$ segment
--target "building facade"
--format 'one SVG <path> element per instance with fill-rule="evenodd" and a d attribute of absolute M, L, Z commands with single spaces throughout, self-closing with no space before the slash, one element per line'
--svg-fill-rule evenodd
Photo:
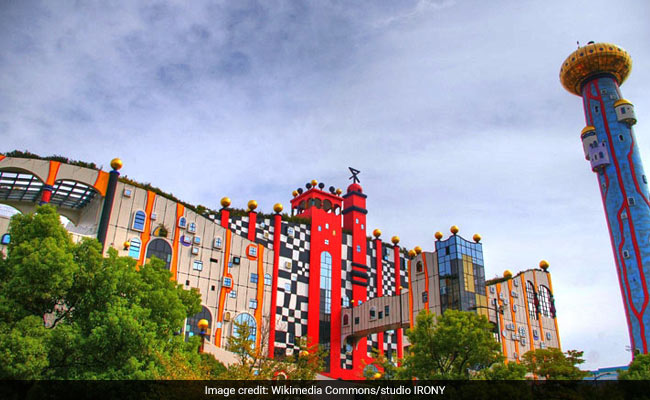
<path fill-rule="evenodd" d="M 527 309 L 524 294 L 517 294 L 516 284 L 500 282 L 486 286 L 481 237 L 475 234 L 470 242 L 459 235 L 455 225 L 446 239 L 437 231 L 432 253 L 417 247 L 407 252 L 400 245 L 397 235 L 385 242 L 377 228 L 368 236 L 366 195 L 357 180 L 344 191 L 313 181 L 294 191 L 290 204 L 290 215 L 282 215 L 283 206 L 275 203 L 273 215 L 257 213 L 257 202 L 249 200 L 247 212 L 234 210 L 228 197 L 221 200 L 222 209 L 215 211 L 189 206 L 161 192 L 119 177 L 120 161 L 114 159 L 109 172 L 48 160 L 0 156 L 0 202 L 24 212 L 32 212 L 38 204 L 49 203 L 57 206 L 60 213 L 71 221 L 68 227 L 74 238 L 95 237 L 103 244 L 104 252 L 113 246 L 120 255 L 134 258 L 140 266 L 153 256 L 164 261 L 173 278 L 187 289 L 195 288 L 202 294 L 203 310 L 187 319 L 184 332 L 187 337 L 199 334 L 198 321 L 205 318 L 209 324 L 206 349 L 226 349 L 230 335 L 235 334 L 235 322 L 244 322 L 253 327 L 252 339 L 269 357 L 280 358 L 296 353 L 303 337 L 310 344 L 319 344 L 326 349 L 325 376 L 343 379 L 360 379 L 363 369 L 377 352 L 395 360 L 402 357 L 409 344 L 403 330 L 412 326 L 418 313 L 424 310 L 439 314 L 448 309 L 474 311 L 487 316 L 502 327 L 509 323 L 507 314 L 491 315 L 490 301 L 503 301 L 503 293 L 517 297 L 523 311 Z M 511 318 L 516 327 L 525 326 L 531 348 L 536 341 L 532 327 L 539 325 L 539 336 L 553 331 L 553 339 L 543 343 L 560 346 L 557 331 L 547 328 L 555 318 L 545 315 L 546 321 Z M 532 276 L 536 288 L 544 286 L 552 292 L 547 271 Z M 10 241 L 7 231 L 8 218 L 0 218 L 0 231 L 4 243 Z M 502 346 L 505 354 L 521 353 L 520 344 Z M 502 341 L 514 340 L 509 329 Z"/>
<path fill-rule="evenodd" d="M 581 133 L 581 137 L 585 158 L 596 175 L 607 220 L 621 292 L 623 298 L 632 348 L 647 354 L 650 335 L 650 240 L 650 201 L 647 178 L 644 171 L 632 126 L 637 122 L 632 103 L 622 97 L 620 86 L 630 73 L 632 64 L 629 54 L 619 46 L 608 43 L 591 43 L 574 51 L 564 62 L 560 71 L 560 79 L 566 90 L 582 98 L 586 124 Z"/>

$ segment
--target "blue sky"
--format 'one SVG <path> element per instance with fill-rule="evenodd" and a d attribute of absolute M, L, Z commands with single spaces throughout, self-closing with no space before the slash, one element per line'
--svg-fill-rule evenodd
<path fill-rule="evenodd" d="M 580 99 L 563 90 L 558 78 L 560 64 L 579 42 L 609 41 L 626 48 L 633 57 L 634 68 L 621 90 L 635 105 L 639 123 L 635 128 L 643 159 L 650 157 L 650 141 L 645 137 L 650 119 L 650 52 L 648 47 L 650 3 L 641 0 L 618 3 L 607 1 L 480 1 L 428 0 L 395 2 L 325 1 L 212 1 L 46 2 L 4 0 L 0 5 L 0 150 L 24 149 L 43 155 L 58 154 L 107 166 L 116 155 L 124 159 L 123 173 L 137 180 L 151 183 L 189 202 L 217 208 L 220 197 L 229 196 L 239 208 L 254 198 L 267 213 L 277 201 L 288 206 L 291 191 L 313 178 L 344 189 L 348 182 L 348 165 L 361 170 L 360 180 L 368 197 L 368 226 L 381 228 L 387 238 L 397 233 L 405 246 L 433 249 L 433 233 L 457 224 L 466 238 L 479 231 L 483 237 L 487 277 L 533 267 L 544 257 L 551 263 L 563 349 L 584 349 L 589 368 L 626 364 L 629 360 L 627 328 L 596 179 L 584 159 L 578 134 L 585 124 Z"/>

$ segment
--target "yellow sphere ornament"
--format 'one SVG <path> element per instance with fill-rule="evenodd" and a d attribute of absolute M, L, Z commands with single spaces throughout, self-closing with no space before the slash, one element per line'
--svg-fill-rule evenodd
<path fill-rule="evenodd" d="M 292 192 L 292 196 L 295 197 L 298 195 L 298 191 L 296 190 L 295 190 Z"/>
<path fill-rule="evenodd" d="M 316 187 L 316 186 L 318 183 L 318 181 L 314 179 L 311 181 L 311 185 L 314 187 Z"/>
<path fill-rule="evenodd" d="M 398 244 L 400 240 L 399 236 L 394 236 L 391 238 L 391 242 L 395 245 L 397 245 Z"/>
<path fill-rule="evenodd" d="M 302 350 L 299 354 L 301 357 L 305 357 L 309 355 L 309 352 L 307 350 Z"/>
<path fill-rule="evenodd" d="M 380 374 L 382 373 L 377 372 L 373 375 L 374 379 L 380 379 L 382 375 Z"/>
<path fill-rule="evenodd" d="M 231 199 L 228 197 L 223 197 L 220 202 L 221 206 L 224 208 L 226 208 L 230 206 L 231 204 Z"/>
<path fill-rule="evenodd" d="M 125 241 L 123 244 L 123 246 L 125 250 L 129 249 L 130 245 L 130 242 L 129 241 Z"/>
<path fill-rule="evenodd" d="M 512 276 L 512 272 L 509 270 L 505 270 L 503 274 L 504 277 L 507 278 L 511 278 Z"/>
<path fill-rule="evenodd" d="M 437 240 L 441 240 L 443 237 L 443 236 L 442 232 L 438 231 L 434 235 Z"/>
<path fill-rule="evenodd" d="M 473 240 L 477 243 L 479 243 L 481 239 L 481 235 L 477 233 L 473 235 Z"/>
<path fill-rule="evenodd" d="M 412 249 L 408 251 L 408 254 L 410 258 L 411 258 L 415 257 L 416 253 L 415 250 Z"/>
<path fill-rule="evenodd" d="M 277 213 L 278 213 L 282 212 L 283 208 L 283 205 L 281 203 L 277 203 L 273 206 L 273 210 Z"/>
<path fill-rule="evenodd" d="M 380 229 L 374 229 L 373 231 L 373 235 L 375 238 L 379 238 L 380 237 L 382 232 L 381 231 Z"/>
<path fill-rule="evenodd" d="M 118 170 L 122 168 L 123 164 L 122 160 L 119 158 L 113 158 L 110 163 L 111 167 L 115 170 Z"/>
<path fill-rule="evenodd" d="M 546 271 L 549 267 L 549 263 L 545 260 L 541 260 L 539 263 L 539 267 L 543 270 Z"/>
<path fill-rule="evenodd" d="M 250 200 L 247 204 L 249 210 L 252 211 L 256 209 L 258 205 L 257 201 L 255 200 Z"/>
<path fill-rule="evenodd" d="M 336 190 L 336 194 L 339 195 L 343 194 L 342 193 L 342 189 L 338 188 Z"/>
<path fill-rule="evenodd" d="M 204 331 L 208 329 L 209 325 L 209 323 L 207 319 L 202 319 L 198 321 L 197 326 L 199 329 Z"/>
<path fill-rule="evenodd" d="M 414 249 L 415 253 L 419 255 L 420 253 L 421 255 L 422 249 L 420 246 L 418 246 L 414 247 Z"/>
<path fill-rule="evenodd" d="M 455 225 L 453 225 L 450 229 L 450 230 L 453 235 L 455 235 L 459 232 L 459 228 Z"/>

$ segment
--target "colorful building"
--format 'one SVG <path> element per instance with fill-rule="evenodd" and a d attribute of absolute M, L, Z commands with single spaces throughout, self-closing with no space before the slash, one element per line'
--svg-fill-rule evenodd
<path fill-rule="evenodd" d="M 453 226 L 449 238 L 437 231 L 434 252 L 423 251 L 419 246 L 406 252 L 399 244 L 399 237 L 393 236 L 390 242 L 384 242 L 377 228 L 368 237 L 366 195 L 357 179 L 344 191 L 313 181 L 294 191 L 290 204 L 290 215 L 281 215 L 283 205 L 273 205 L 274 214 L 267 215 L 257 212 L 258 202 L 250 200 L 246 211 L 230 209 L 231 200 L 223 197 L 220 210 L 189 206 L 155 188 L 146 187 L 118 176 L 122 161 L 114 159 L 110 173 L 57 161 L 0 156 L 0 203 L 11 205 L 23 213 L 33 211 L 38 204 L 49 203 L 57 206 L 60 213 L 71 221 L 68 227 L 74 238 L 95 237 L 102 243 L 105 251 L 112 247 L 141 264 L 153 255 L 164 261 L 173 278 L 188 289 L 195 288 L 202 294 L 203 311 L 187 319 L 184 332 L 187 337 L 199 334 L 198 321 L 205 319 L 208 327 L 205 351 L 222 354 L 235 330 L 234 321 L 245 322 L 253 327 L 252 339 L 271 357 L 281 358 L 298 351 L 300 337 L 326 348 L 325 375 L 333 378 L 358 379 L 376 351 L 394 360 L 402 357 L 409 344 L 403 330 L 413 324 L 418 313 L 424 309 L 439 314 L 448 309 L 474 311 L 490 317 L 498 331 L 509 323 L 508 316 L 490 307 L 496 299 L 498 308 L 508 306 L 503 294 L 518 297 L 523 311 L 528 308 L 523 292 L 517 294 L 517 283 L 499 282 L 486 286 L 481 237 L 475 234 L 471 242 L 458 235 L 459 229 Z M 527 327 L 526 334 L 532 335 L 538 324 L 540 336 L 553 331 L 553 339 L 544 343 L 560 346 L 554 312 L 548 316 L 541 305 L 544 322 L 511 316 L 514 324 Z M 536 288 L 551 287 L 548 273 L 540 270 L 529 279 L 526 270 L 520 282 L 532 279 Z M 0 230 L 4 242 L 10 241 L 7 231 L 8 219 L 0 216 Z M 517 343 L 502 347 L 509 357 L 520 351 Z M 514 340 L 508 328 L 504 329 L 501 341 Z M 536 339 L 530 336 L 530 348 Z"/>
<path fill-rule="evenodd" d="M 632 63 L 629 53 L 615 44 L 591 42 L 587 45 L 579 48 L 566 59 L 560 70 L 560 81 L 569 92 L 582 97 L 586 123 L 580 135 L 585 156 L 597 178 L 608 225 L 621 292 L 623 298 L 632 348 L 644 353 L 648 353 L 648 341 L 650 337 L 650 294 L 648 289 L 650 274 L 650 207 L 647 178 L 644 171 L 632 126 L 636 123 L 634 106 L 622 96 L 619 86 L 624 82 L 631 70 Z"/>

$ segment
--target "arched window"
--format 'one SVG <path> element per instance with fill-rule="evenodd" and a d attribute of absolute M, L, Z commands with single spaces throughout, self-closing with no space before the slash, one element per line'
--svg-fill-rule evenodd
<path fill-rule="evenodd" d="M 180 229 L 181 227 L 183 230 L 186 226 L 187 225 L 187 221 L 185 217 L 181 217 L 180 219 L 179 217 L 179 221 L 178 225 Z"/>
<path fill-rule="evenodd" d="M 160 259 L 166 263 L 166 268 L 170 270 L 170 266 L 172 255 L 172 249 L 165 239 L 156 238 L 151 241 L 147 248 L 146 259 L 154 256 Z"/>
<path fill-rule="evenodd" d="M 249 335 L 248 339 L 252 342 L 254 348 L 256 340 L 256 322 L 255 318 L 251 315 L 247 313 L 241 313 L 234 319 L 234 323 L 232 329 L 232 337 L 240 337 L 240 330 L 244 327 L 242 326 L 247 326 L 249 330 Z"/>
<path fill-rule="evenodd" d="M 264 277 L 264 284 L 268 286 L 270 286 L 272 283 L 272 279 L 270 274 L 265 274 Z"/>
<path fill-rule="evenodd" d="M 141 240 L 138 238 L 132 238 L 130 241 L 128 256 L 135 259 L 139 259 L 140 255 L 141 245 Z"/>
<path fill-rule="evenodd" d="M 185 331 L 185 336 L 186 340 L 190 337 L 196 335 L 198 336 L 201 333 L 198 327 L 198 322 L 202 319 L 207 319 L 209 328 L 206 333 L 205 339 L 210 341 L 211 337 L 212 316 L 210 312 L 207 308 L 203 306 L 202 311 L 198 313 L 193 316 L 187 318 L 186 322 Z"/>
<path fill-rule="evenodd" d="M 528 303 L 528 310 L 530 318 L 536 320 L 538 319 L 537 314 L 537 304 L 535 291 L 533 283 L 530 281 L 526 281 L 526 292 Z"/>
<path fill-rule="evenodd" d="M 133 222 L 132 229 L 135 230 L 140 231 L 144 231 L 145 223 L 146 219 L 146 215 L 143 211 L 139 210 L 135 212 Z"/>
<path fill-rule="evenodd" d="M 321 253 L 320 274 L 320 313 L 331 314 L 331 291 L 332 269 L 332 258 L 329 252 L 325 251 Z"/>
<path fill-rule="evenodd" d="M 8 245 L 10 243 L 11 237 L 10 239 L 10 234 L 6 233 L 2 235 L 1 241 L 0 243 L 3 245 Z"/>
<path fill-rule="evenodd" d="M 349 325 L 349 315 L 347 314 L 346 313 L 343 317 L 343 325 L 345 326 Z"/>
<path fill-rule="evenodd" d="M 550 291 L 545 285 L 539 285 L 539 294 L 540 312 L 546 317 L 550 317 L 551 315 L 550 304 L 551 306 L 551 301 L 550 297 L 551 297 Z"/>

